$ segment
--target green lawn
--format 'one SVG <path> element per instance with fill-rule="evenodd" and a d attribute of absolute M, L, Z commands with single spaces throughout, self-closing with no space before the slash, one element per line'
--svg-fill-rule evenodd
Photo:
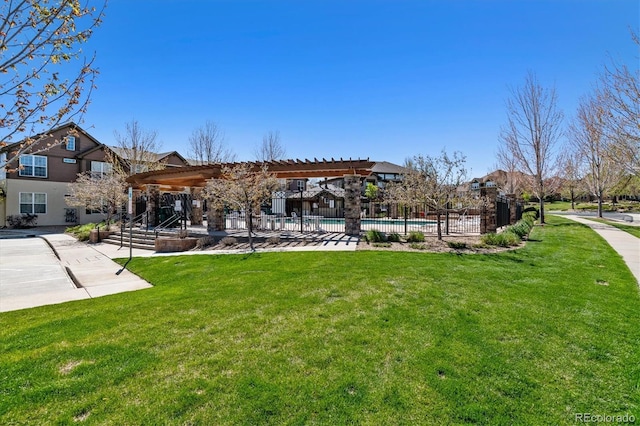
<path fill-rule="evenodd" d="M 465 255 L 371 251 L 342 253 L 320 252 L 187 256 L 134 259 L 128 267 L 156 285 L 152 289 L 66 304 L 0 314 L 0 424 L 297 424 L 534 424 L 575 424 L 575 413 L 640 416 L 640 298 L 637 284 L 621 259 L 590 228 L 550 215 L 546 227 L 535 227 L 525 249 L 489 255 Z"/>
<path fill-rule="evenodd" d="M 594 221 L 610 225 L 622 230 L 640 239 L 640 227 L 636 226 L 629 225 L 622 223 L 614 221 L 603 219 L 597 218 L 593 218 L 589 217 L 588 219 Z"/>

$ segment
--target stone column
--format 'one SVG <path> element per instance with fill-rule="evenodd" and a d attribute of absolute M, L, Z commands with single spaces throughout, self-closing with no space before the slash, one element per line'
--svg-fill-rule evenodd
<path fill-rule="evenodd" d="M 344 175 L 344 186 L 345 194 L 344 196 L 345 234 L 356 236 L 360 234 L 361 228 L 361 218 L 360 213 L 361 205 L 361 177 L 358 175 Z"/>
<path fill-rule="evenodd" d="M 481 188 L 480 195 L 485 198 L 485 206 L 482 211 L 481 217 L 480 230 L 480 234 L 493 233 L 497 232 L 497 190 L 494 186 L 487 188 Z"/>
<path fill-rule="evenodd" d="M 514 194 L 509 194 L 505 197 L 507 197 L 509 205 L 509 224 L 515 224 L 517 220 L 516 217 L 517 210 L 516 201 L 516 195 Z"/>
<path fill-rule="evenodd" d="M 192 202 L 190 218 L 191 225 L 202 225 L 203 221 L 203 201 L 201 196 L 202 190 L 201 188 L 192 187 L 190 190 Z"/>
<path fill-rule="evenodd" d="M 213 202 L 209 201 L 208 205 L 207 218 L 207 231 L 224 231 L 225 229 L 224 210 L 223 206 Z"/>
<path fill-rule="evenodd" d="M 159 185 L 149 184 L 146 189 L 147 193 L 146 195 L 147 197 L 146 210 L 148 213 L 148 220 L 149 226 L 156 226 L 159 224 L 158 220 L 159 218 L 157 214 L 159 208 L 160 196 L 159 189 Z"/>

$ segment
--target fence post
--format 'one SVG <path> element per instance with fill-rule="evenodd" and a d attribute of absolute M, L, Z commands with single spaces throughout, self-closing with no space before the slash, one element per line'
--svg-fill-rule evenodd
<path fill-rule="evenodd" d="M 345 234 L 350 235 L 359 235 L 361 230 L 361 219 L 360 215 L 361 203 L 361 179 L 359 175 L 344 175 L 344 187 L 345 193 L 344 198 L 345 208 Z"/>
<path fill-rule="evenodd" d="M 516 195 L 514 194 L 508 194 L 507 197 L 509 205 L 509 224 L 515 224 L 517 221 L 517 212 Z"/>
<path fill-rule="evenodd" d="M 482 209 L 481 216 L 480 230 L 481 234 L 491 233 L 495 233 L 497 230 L 497 190 L 494 186 L 487 188 L 481 188 L 480 195 L 485 198 L 484 208 Z"/>

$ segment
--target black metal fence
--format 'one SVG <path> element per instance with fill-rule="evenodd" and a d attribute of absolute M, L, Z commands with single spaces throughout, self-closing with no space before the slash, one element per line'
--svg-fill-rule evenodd
<path fill-rule="evenodd" d="M 496 199 L 496 224 L 498 228 L 508 225 L 510 221 L 510 201 L 505 197 L 499 195 Z"/>
<path fill-rule="evenodd" d="M 362 231 L 376 230 L 388 233 L 396 233 L 405 235 L 413 231 L 418 231 L 427 234 L 437 234 L 438 221 L 440 222 L 441 232 L 446 235 L 455 234 L 480 234 L 480 213 L 477 209 L 467 208 L 454 208 L 442 210 L 438 216 L 438 212 L 425 206 L 406 207 L 398 205 L 379 203 L 363 203 L 360 220 Z M 309 210 L 302 208 L 302 214 L 298 213 L 300 204 L 296 206 L 293 202 L 288 205 L 285 213 L 274 213 L 269 209 L 264 209 L 258 214 L 254 214 L 252 221 L 254 229 L 258 230 L 286 232 L 293 231 L 305 233 L 312 232 L 332 232 L 341 233 L 345 231 L 344 209 L 332 207 L 311 206 Z M 245 212 L 227 211 L 225 215 L 225 229 L 248 229 L 248 218 Z"/>

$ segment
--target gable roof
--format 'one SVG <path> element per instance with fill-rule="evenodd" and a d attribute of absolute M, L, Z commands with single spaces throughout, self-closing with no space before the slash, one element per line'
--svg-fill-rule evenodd
<path fill-rule="evenodd" d="M 10 152 L 14 147 L 18 146 L 23 143 L 27 138 L 36 139 L 36 140 L 41 137 L 45 138 L 49 137 L 54 133 L 65 128 L 70 128 L 76 131 L 81 133 L 89 138 L 93 142 L 98 145 L 102 145 L 100 142 L 84 129 L 75 122 L 71 121 L 62 124 L 51 129 L 45 132 L 43 132 L 21 139 L 20 141 L 14 142 L 3 147 L 0 147 L 0 152 Z"/>

